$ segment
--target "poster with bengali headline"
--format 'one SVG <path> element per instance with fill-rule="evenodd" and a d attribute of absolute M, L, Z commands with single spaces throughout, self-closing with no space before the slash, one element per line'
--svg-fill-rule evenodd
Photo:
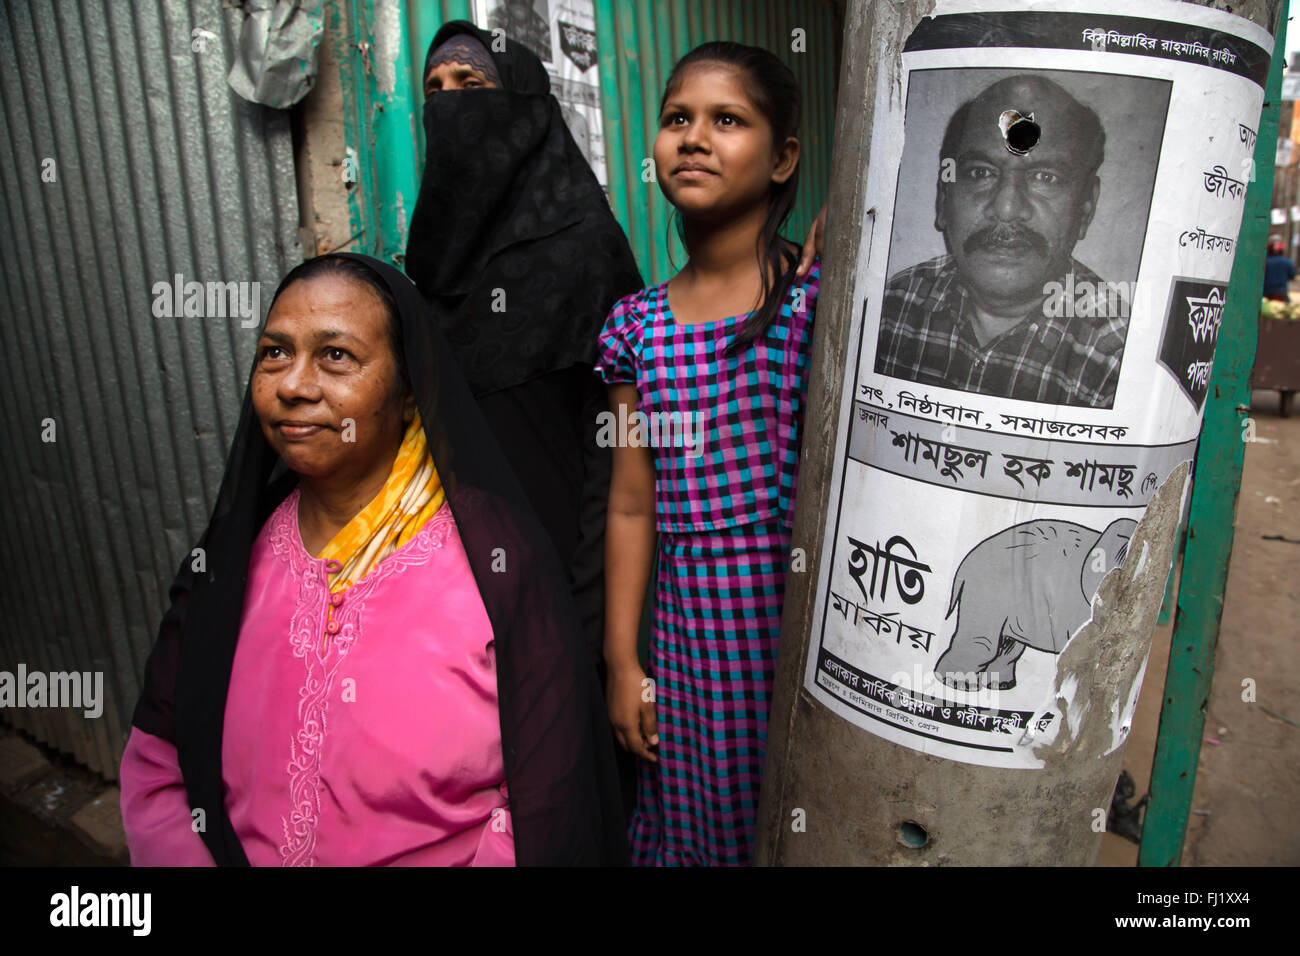
<path fill-rule="evenodd" d="M 559 103 L 567 126 L 602 187 L 607 189 L 608 181 L 602 112 L 594 0 L 474 0 L 474 23 L 487 30 L 503 30 L 507 37 L 526 46 L 539 56 L 550 77 L 552 90 Z"/>
<path fill-rule="evenodd" d="M 1072 692 L 1057 681 L 1058 655 L 1092 617 L 1092 602 L 1102 578 L 1134 560 L 1126 546 L 1153 495 L 1180 463 L 1193 458 L 1253 157 L 1273 39 L 1254 24 L 1218 10 L 1163 0 L 1143 4 L 940 2 L 904 45 L 902 82 L 878 90 L 865 207 L 870 210 L 854 274 L 854 348 L 849 355 L 804 687 L 814 698 L 863 730 L 942 758 L 1003 768 L 1041 768 L 1035 750 L 1071 731 L 1057 704 Z M 1114 714 L 1115 748 L 1124 742 L 1141 679 Z"/>

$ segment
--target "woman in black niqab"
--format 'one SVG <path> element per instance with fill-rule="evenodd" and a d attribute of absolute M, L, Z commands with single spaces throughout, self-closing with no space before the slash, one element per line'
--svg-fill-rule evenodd
<path fill-rule="evenodd" d="M 446 41 L 465 36 L 473 49 L 454 59 L 475 58 L 498 87 L 432 93 L 425 101 L 426 162 L 403 265 L 429 304 L 434 320 L 448 340 L 491 429 L 517 475 L 526 480 L 526 493 L 565 566 L 590 652 L 598 660 L 603 640 L 603 542 L 610 464 L 609 449 L 596 446 L 597 415 L 609 409 L 604 388 L 593 373 L 597 335 L 614 302 L 644 285 L 626 238 L 611 213 L 605 195 L 565 123 L 542 64 L 528 48 L 463 21 L 451 21 L 435 34 L 423 69 L 426 77 Z"/>
<path fill-rule="evenodd" d="M 486 425 L 450 351 L 413 284 L 397 270 L 367 256 L 335 254 L 362 263 L 376 274 L 395 299 L 405 365 L 418 405 L 429 447 L 494 634 L 502 744 L 516 860 L 519 865 L 611 865 L 627 863 L 627 846 L 605 710 L 593 669 L 581 641 L 568 588 L 549 541 L 495 442 L 485 438 Z M 204 841 L 217 864 L 246 865 L 248 861 L 224 807 L 222 767 L 223 722 L 253 543 L 267 518 L 298 483 L 265 441 L 248 391 L 212 518 L 199 544 L 205 553 L 204 571 L 194 572 L 188 554 L 170 590 L 171 603 L 147 666 L 145 689 L 132 721 L 140 730 L 175 744 L 190 807 L 206 810 Z"/>

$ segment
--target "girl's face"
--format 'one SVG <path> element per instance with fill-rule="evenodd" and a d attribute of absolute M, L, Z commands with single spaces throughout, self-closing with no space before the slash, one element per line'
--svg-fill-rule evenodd
<path fill-rule="evenodd" d="M 414 398 L 399 386 L 399 373 L 390 336 L 386 308 L 376 294 L 362 282 L 344 276 L 324 275 L 292 283 L 276 300 L 258 343 L 258 358 L 251 382 L 252 402 L 267 441 L 292 470 L 306 477 L 367 476 L 377 470 L 390 468 L 394 448 L 414 414 Z"/>
<path fill-rule="evenodd" d="M 787 180 L 797 165 L 800 144 L 793 137 L 774 148 L 771 125 L 746 93 L 742 72 L 725 64 L 701 63 L 688 68 L 665 102 L 653 150 L 657 179 L 666 198 L 688 219 L 725 219 L 767 202 L 771 187 Z"/>

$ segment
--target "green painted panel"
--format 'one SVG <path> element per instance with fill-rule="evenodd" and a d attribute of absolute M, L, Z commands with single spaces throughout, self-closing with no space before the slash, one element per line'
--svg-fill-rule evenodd
<path fill-rule="evenodd" d="M 356 150 L 357 184 L 348 197 L 353 227 L 361 251 L 399 265 L 405 246 L 407 225 L 419 188 L 419 164 L 416 149 L 416 112 L 411 90 L 411 56 L 408 38 L 406 5 L 400 0 L 345 0 L 332 9 L 331 24 L 343 44 L 339 52 L 346 145 Z"/>
<path fill-rule="evenodd" d="M 1260 291 L 1269 221 L 1280 104 L 1281 79 L 1286 47 L 1286 17 L 1281 17 L 1255 150 L 1256 181 L 1250 183 L 1209 387 L 1197 456 L 1170 656 L 1139 857 L 1141 866 L 1179 866 L 1192 802 L 1207 705 L 1211 687 L 1244 455 L 1242 422 L 1250 407 L 1250 378 L 1255 358 Z"/>
<path fill-rule="evenodd" d="M 420 168 L 422 169 L 425 152 L 425 140 L 423 128 L 422 109 L 424 100 L 422 71 L 429 45 L 439 29 L 450 20 L 473 20 L 471 9 L 471 0 L 408 0 L 408 35 L 412 68 L 409 74 L 412 102 L 415 112 L 414 124 Z"/>

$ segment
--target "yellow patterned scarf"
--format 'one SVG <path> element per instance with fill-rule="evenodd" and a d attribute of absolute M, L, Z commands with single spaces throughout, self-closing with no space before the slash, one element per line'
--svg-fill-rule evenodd
<path fill-rule="evenodd" d="M 428 448 L 418 409 L 413 420 L 407 428 L 385 485 L 375 498 L 331 539 L 317 557 L 335 562 L 340 569 L 329 574 L 331 592 L 340 592 L 354 585 L 385 557 L 409 542 L 443 505 L 445 495 Z"/>

